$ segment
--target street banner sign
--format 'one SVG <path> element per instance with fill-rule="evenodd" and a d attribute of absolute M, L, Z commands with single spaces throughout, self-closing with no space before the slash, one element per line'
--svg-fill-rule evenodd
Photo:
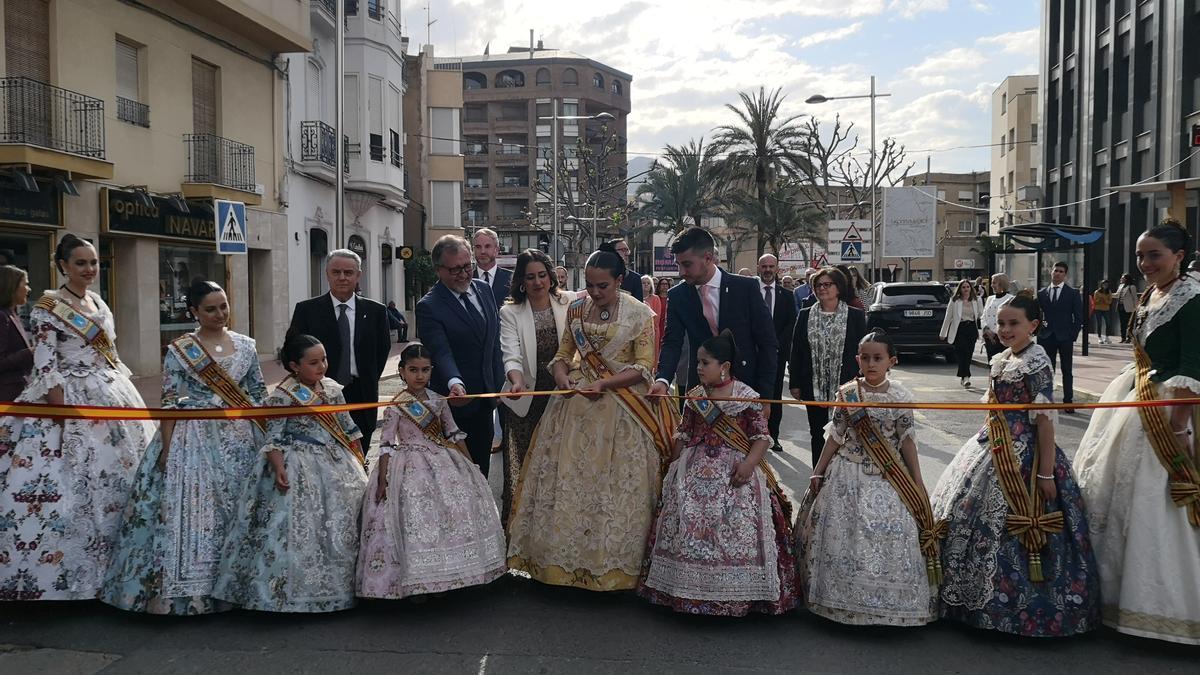
<path fill-rule="evenodd" d="M 217 199 L 214 203 L 216 243 L 218 253 L 224 255 L 243 255 L 247 253 L 247 235 L 246 212 L 244 203 Z"/>
<path fill-rule="evenodd" d="M 873 250 L 872 231 L 869 220 L 857 219 L 850 220 L 832 220 L 828 222 L 827 247 L 829 264 L 853 263 L 869 265 L 872 261 Z"/>
<path fill-rule="evenodd" d="M 935 256 L 936 198 L 933 187 L 884 187 L 883 192 L 883 217 L 882 224 L 883 256 L 895 258 L 926 258 Z"/>

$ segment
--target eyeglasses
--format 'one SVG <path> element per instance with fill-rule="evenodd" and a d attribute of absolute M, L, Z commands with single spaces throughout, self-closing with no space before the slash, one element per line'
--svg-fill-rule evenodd
<path fill-rule="evenodd" d="M 450 267 L 443 265 L 438 265 L 452 276 L 458 276 L 467 275 L 471 273 L 473 269 L 473 264 L 470 263 L 455 267 Z"/>
<path fill-rule="evenodd" d="M 837 286 L 835 282 L 831 282 L 825 281 L 827 282 L 819 282 L 815 284 L 815 288 L 819 290 Z"/>

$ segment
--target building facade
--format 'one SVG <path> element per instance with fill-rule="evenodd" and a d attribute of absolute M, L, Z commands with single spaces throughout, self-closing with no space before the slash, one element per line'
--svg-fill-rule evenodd
<path fill-rule="evenodd" d="M 132 3 L 115 0 L 0 0 L 0 211 L 0 253 L 29 272 L 34 299 L 61 283 L 51 260 L 56 243 L 67 230 L 95 243 L 103 266 L 96 289 L 114 311 L 119 353 L 136 375 L 157 374 L 167 342 L 195 326 L 187 317 L 183 292 L 197 276 L 225 285 L 232 304 L 231 328 L 256 338 L 262 352 L 270 352 L 281 340 L 288 321 L 287 306 L 275 301 L 287 290 L 286 216 L 282 213 L 284 74 L 278 54 L 306 50 L 311 46 L 308 4 L 275 0 L 186 0 Z M 217 255 L 213 198 L 246 203 L 248 255 Z"/>
<path fill-rule="evenodd" d="M 462 192 L 464 173 L 461 136 L 463 97 L 461 60 L 435 58 L 433 46 L 425 45 L 417 56 L 406 61 L 408 85 L 404 100 L 407 129 L 406 157 L 409 170 L 410 205 L 405 214 L 405 239 L 414 258 L 429 251 L 437 239 L 446 234 L 462 234 Z M 427 273 L 424 279 L 417 277 L 408 279 L 409 300 L 415 303 L 424 293 L 431 278 Z"/>
<path fill-rule="evenodd" d="M 570 51 L 544 49 L 541 44 L 515 48 L 504 54 L 462 57 L 464 172 L 462 210 L 464 227 L 470 231 L 487 226 L 499 232 L 501 251 L 511 256 L 526 248 L 549 247 L 552 232 L 551 185 L 552 124 L 549 120 L 557 106 L 558 115 L 568 117 L 612 115 L 612 121 L 566 120 L 559 122 L 560 174 L 560 249 L 575 262 L 572 252 L 590 250 L 591 228 L 595 223 L 598 239 L 612 233 L 606 213 L 625 202 L 627 116 L 630 112 L 630 75 Z M 585 165 L 577 151 L 579 140 L 592 149 L 594 157 L 605 156 L 603 169 Z M 610 143 L 613 151 L 601 153 L 600 148 Z"/>
<path fill-rule="evenodd" d="M 1040 100 L 1044 131 L 1042 155 L 1045 220 L 1056 223 L 1105 228 L 1101 241 L 1091 244 L 1087 274 L 1093 288 L 1097 279 L 1115 280 L 1124 272 L 1137 274 L 1134 251 L 1137 235 L 1169 213 L 1187 226 L 1194 235 L 1198 233 L 1196 196 L 1200 183 L 1200 157 L 1190 145 L 1190 125 L 1200 123 L 1200 52 L 1194 46 L 1200 38 L 1200 3 L 1196 0 L 1097 0 L 1093 2 L 1043 0 L 1041 17 Z M 1077 249 L 1071 256 L 1079 268 L 1083 256 Z M 1043 257 L 1043 276 L 1052 259 Z"/>
<path fill-rule="evenodd" d="M 989 172 L 950 173 L 928 172 L 906 177 L 902 184 L 906 186 L 915 186 L 936 196 L 935 258 L 915 258 L 908 262 L 909 281 L 943 281 L 977 277 L 989 273 L 989 263 L 979 251 L 978 236 L 988 232 L 991 177 Z M 901 259 L 885 257 L 882 261 L 882 268 L 887 271 L 889 263 L 897 265 L 896 281 L 904 280 L 905 261 Z"/>
<path fill-rule="evenodd" d="M 992 125 L 991 178 L 988 233 L 995 236 L 1002 226 L 1040 221 L 1037 210 L 1041 197 L 1039 180 L 1041 155 L 1039 147 L 1038 75 L 1016 75 L 1007 77 L 993 92 L 991 106 Z"/>
<path fill-rule="evenodd" d="M 395 13 L 387 2 L 347 2 L 344 56 L 343 103 L 345 241 L 336 241 L 335 48 L 335 6 L 333 0 L 312 0 L 309 11 L 312 37 L 306 53 L 287 54 L 287 179 L 284 196 L 287 203 L 286 259 L 288 276 L 288 309 L 299 301 L 328 291 L 323 268 L 329 250 L 346 247 L 362 256 L 364 268 L 359 290 L 366 296 L 382 302 L 396 301 L 398 307 L 404 308 L 404 269 L 396 253 L 404 242 L 404 213 L 409 204 L 404 146 L 405 118 L 403 103 L 406 88 L 405 55 L 407 44 Z"/>

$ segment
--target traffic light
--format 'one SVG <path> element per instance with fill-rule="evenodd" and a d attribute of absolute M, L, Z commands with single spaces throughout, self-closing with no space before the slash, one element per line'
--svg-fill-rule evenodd
<path fill-rule="evenodd" d="M 1200 124 L 1194 124 L 1191 128 L 1191 147 L 1200 147 Z"/>

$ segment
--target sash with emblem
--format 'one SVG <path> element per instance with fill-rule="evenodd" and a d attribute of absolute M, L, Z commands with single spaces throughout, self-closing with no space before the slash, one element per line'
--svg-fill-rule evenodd
<path fill-rule="evenodd" d="M 1193 458 L 1174 433 L 1164 410 L 1157 407 L 1139 407 L 1138 412 L 1155 455 L 1168 476 L 1168 493 L 1175 506 L 1187 509 L 1189 523 L 1194 527 L 1200 528 L 1200 473 Z M 1137 376 L 1136 385 L 1137 401 L 1154 401 L 1158 399 L 1151 377 L 1152 361 L 1135 336 L 1133 340 Z"/>
<path fill-rule="evenodd" d="M 400 392 L 393 398 L 392 403 L 397 406 L 402 413 L 420 429 L 427 439 L 439 446 L 455 451 L 459 451 L 457 445 L 445 436 L 445 429 L 440 416 L 427 405 L 406 389 Z"/>
<path fill-rule="evenodd" d="M 943 572 L 941 564 L 939 540 L 946 535 L 947 525 L 945 520 L 935 521 L 928 495 L 916 482 L 903 463 L 898 461 L 866 408 L 851 408 L 846 410 L 859 442 L 874 464 L 879 467 L 885 479 L 895 490 L 919 528 L 919 546 L 926 560 L 928 580 L 934 585 L 941 584 Z M 851 403 L 859 403 L 862 399 L 860 382 L 858 378 L 842 387 L 841 393 L 844 400 Z"/>
<path fill-rule="evenodd" d="M 49 312 L 58 318 L 71 330 L 83 339 L 85 343 L 101 355 L 113 368 L 117 368 L 118 358 L 115 347 L 105 330 L 86 316 L 72 309 L 68 304 L 48 295 L 43 295 L 36 304 L 37 307 Z"/>
<path fill-rule="evenodd" d="M 694 413 L 725 442 L 736 450 L 747 456 L 751 453 L 752 444 L 745 432 L 733 419 L 724 413 L 716 402 L 703 398 L 706 394 L 704 387 L 699 385 L 688 392 L 689 398 L 685 405 Z M 764 456 L 758 463 L 758 467 L 765 477 L 768 487 L 778 500 L 786 521 L 792 523 L 792 506 L 779 484 L 774 472 Z"/>
<path fill-rule="evenodd" d="M 1036 442 L 1030 450 L 1033 454 L 1028 483 L 1023 481 L 1019 464 L 1013 446 L 1010 428 L 1003 412 L 993 409 L 988 412 L 987 423 L 989 447 L 998 481 L 1009 510 L 1006 520 L 1007 531 L 1018 539 L 1029 555 L 1029 570 L 1031 582 L 1044 582 L 1040 551 L 1046 545 L 1046 535 L 1062 531 L 1064 524 L 1063 514 L 1059 511 L 1046 513 L 1041 493 L 1035 486 L 1039 452 Z M 994 389 L 989 389 L 988 403 L 998 404 Z"/>
<path fill-rule="evenodd" d="M 673 449 L 672 430 L 676 427 L 677 413 L 667 397 L 649 399 L 645 398 L 628 388 L 613 389 L 621 403 L 650 434 L 665 465 Z M 568 325 L 581 358 L 581 369 L 591 382 L 614 375 L 599 350 L 585 332 L 583 322 L 585 300 L 577 300 L 570 305 L 567 315 Z"/>
<path fill-rule="evenodd" d="M 194 336 L 189 334 L 177 338 L 170 343 L 171 348 L 182 363 L 186 365 L 200 381 L 206 384 L 230 408 L 249 408 L 255 405 L 226 369 L 220 365 Z M 266 421 L 262 418 L 254 418 L 249 420 L 265 431 Z"/>
<path fill-rule="evenodd" d="M 362 452 L 341 426 L 335 414 L 326 412 L 317 413 L 315 411 L 312 415 L 319 424 L 362 465 L 366 466 L 365 457 Z M 328 401 L 323 394 L 319 393 L 305 385 L 293 377 L 288 377 L 279 386 L 298 406 L 328 405 Z"/>

